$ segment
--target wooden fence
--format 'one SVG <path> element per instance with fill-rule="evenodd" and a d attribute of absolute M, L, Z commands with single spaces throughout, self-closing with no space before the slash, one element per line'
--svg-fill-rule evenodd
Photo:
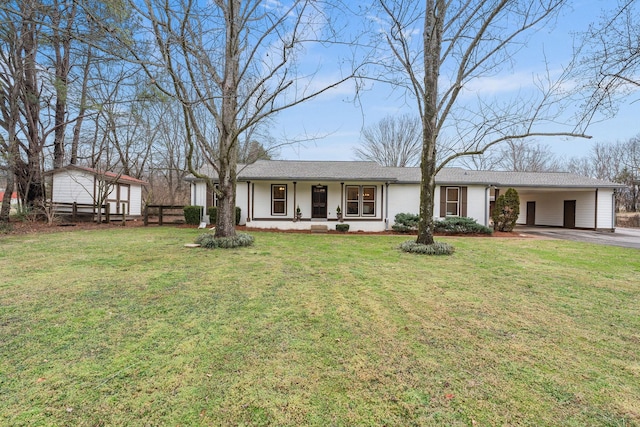
<path fill-rule="evenodd" d="M 70 215 L 72 223 L 78 221 L 80 217 L 91 217 L 93 221 L 97 221 L 99 216 L 101 216 L 102 220 L 108 223 L 113 220 L 126 221 L 126 214 L 122 213 L 111 213 L 109 204 L 100 205 L 76 203 L 48 202 L 45 207 L 53 215 Z"/>
<path fill-rule="evenodd" d="M 149 212 L 157 210 L 157 218 L 158 216 L 157 224 L 161 226 L 163 225 L 165 216 L 180 216 L 182 220 L 184 217 L 184 205 L 146 205 L 144 211 L 144 225 L 146 226 L 151 223 L 149 219 L 150 215 L 154 212 Z M 180 210 L 180 213 L 172 212 L 170 211 L 175 211 Z"/>

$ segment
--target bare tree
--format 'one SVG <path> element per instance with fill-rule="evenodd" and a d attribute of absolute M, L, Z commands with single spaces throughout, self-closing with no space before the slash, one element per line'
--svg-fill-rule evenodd
<path fill-rule="evenodd" d="M 517 140 L 513 141 L 508 141 L 490 148 L 484 154 L 466 157 L 459 160 L 458 163 L 471 169 L 480 170 L 499 170 L 519 172 L 557 172 L 566 169 L 566 166 L 561 158 L 554 154 L 550 146 L 538 143 L 534 144 L 523 140 Z"/>
<path fill-rule="evenodd" d="M 419 165 L 422 139 L 421 132 L 421 123 L 418 117 L 408 114 L 398 116 L 388 116 L 382 119 L 376 124 L 363 129 L 361 137 L 363 142 L 353 150 L 357 159 L 368 161 L 373 161 L 385 166 L 396 167 L 411 167 Z"/>
<path fill-rule="evenodd" d="M 310 0 L 296 0 L 284 3 L 273 3 L 256 0 L 216 0 L 212 2 L 181 0 L 171 3 L 161 0 L 142 0 L 132 4 L 144 22 L 149 22 L 154 45 L 145 51 L 158 54 L 145 58 L 137 48 L 132 51 L 138 61 L 143 64 L 150 80 L 164 93 L 179 101 L 182 105 L 186 144 L 190 146 L 188 161 L 190 171 L 199 177 L 217 182 L 218 208 L 216 236 L 231 236 L 235 234 L 234 215 L 239 142 L 250 129 L 278 112 L 310 99 L 354 77 L 357 69 L 348 64 L 343 74 L 330 83 L 319 87 L 312 84 L 315 71 L 302 72 L 298 69 L 297 56 L 301 55 L 305 47 L 315 42 L 330 42 L 337 27 L 330 28 L 328 19 L 319 2 Z M 190 155 L 197 151 L 216 170 L 216 177 L 202 175 L 193 166 Z M 198 116 L 206 112 L 208 122 L 216 124 L 215 141 L 208 137 Z M 169 75 L 169 84 L 159 77 L 165 73 Z"/>
<path fill-rule="evenodd" d="M 422 132 L 420 220 L 417 243 L 433 244 L 435 185 L 435 175 L 448 163 L 462 156 L 481 154 L 490 147 L 505 141 L 524 140 L 533 137 L 565 135 L 585 137 L 582 130 L 570 126 L 558 128 L 556 120 L 563 110 L 559 103 L 567 99 L 562 91 L 561 78 L 556 79 L 550 72 L 533 80 L 536 88 L 525 95 L 521 92 L 507 102 L 479 96 L 474 100 L 470 88 L 484 78 L 496 76 L 511 64 L 512 55 L 526 43 L 528 35 L 554 18 L 566 1 L 562 0 L 527 1 L 521 0 L 472 0 L 457 2 L 442 0 L 425 0 L 417 3 L 398 0 L 378 0 L 377 4 L 380 8 L 378 19 L 383 27 L 381 31 L 389 51 L 388 55 L 379 54 L 387 71 L 387 79 L 397 87 L 407 91 L 415 102 L 421 120 Z"/>
<path fill-rule="evenodd" d="M 576 55 L 580 62 L 580 66 L 576 70 L 579 81 L 583 81 L 586 88 L 591 91 L 591 96 L 587 99 L 586 106 L 594 113 L 601 110 L 613 115 L 617 110 L 618 100 L 640 89 L 640 28 L 637 24 L 640 19 L 640 3 L 636 0 L 618 0 L 616 4 L 609 10 L 602 13 L 598 22 L 592 24 L 582 35 L 582 42 L 579 46 Z"/>
<path fill-rule="evenodd" d="M 538 144 L 531 144 L 526 141 L 520 140 L 514 141 L 507 141 L 506 144 L 501 144 L 497 154 L 497 168 L 503 170 L 518 172 L 557 172 L 563 169 L 562 161 L 553 153 L 548 145 Z"/>

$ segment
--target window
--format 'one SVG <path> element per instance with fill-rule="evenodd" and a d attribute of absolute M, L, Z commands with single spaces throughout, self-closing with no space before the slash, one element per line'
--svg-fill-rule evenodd
<path fill-rule="evenodd" d="M 460 187 L 446 187 L 446 216 L 459 216 L 460 214 L 459 205 L 460 207 Z"/>
<path fill-rule="evenodd" d="M 346 214 L 349 215 L 358 216 L 360 211 L 359 210 L 359 187 L 355 186 L 346 186 L 347 200 L 347 207 Z"/>
<path fill-rule="evenodd" d="M 286 215 L 287 195 L 287 184 L 276 184 L 271 186 L 272 196 L 272 204 L 271 215 Z"/>
<path fill-rule="evenodd" d="M 375 201 L 375 193 L 376 187 L 372 186 L 346 186 L 346 216 L 375 216 L 376 212 Z"/>
<path fill-rule="evenodd" d="M 214 184 L 212 188 L 209 184 L 207 184 L 206 206 L 208 207 L 215 206 L 213 207 L 218 207 L 218 198 L 217 196 L 218 184 Z"/>

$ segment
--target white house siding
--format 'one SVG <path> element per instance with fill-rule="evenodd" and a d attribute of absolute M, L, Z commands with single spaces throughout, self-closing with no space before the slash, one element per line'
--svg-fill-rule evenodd
<path fill-rule="evenodd" d="M 206 206 L 206 183 L 203 181 L 196 181 L 192 184 L 191 191 L 192 191 L 191 198 L 191 204 L 197 206 Z"/>
<path fill-rule="evenodd" d="M 610 189 L 599 189 L 598 192 L 597 221 L 597 229 L 606 230 L 613 230 L 615 227 L 615 221 L 612 213 L 615 212 L 614 199 L 614 192 Z"/>
<path fill-rule="evenodd" d="M 488 222 L 489 198 L 489 193 L 485 186 L 467 186 L 467 215 L 465 216 L 472 218 L 482 225 L 488 225 L 487 220 Z"/>
<path fill-rule="evenodd" d="M 419 214 L 420 188 L 418 184 L 390 184 L 388 188 L 388 206 L 389 210 L 388 217 L 388 227 L 390 230 L 395 222 L 395 216 L 400 213 L 404 213 Z"/>
<path fill-rule="evenodd" d="M 129 188 L 130 211 L 129 214 L 133 216 L 140 216 L 142 213 L 142 186 L 136 185 L 131 184 Z"/>
<path fill-rule="evenodd" d="M 59 203 L 93 204 L 94 202 L 92 195 L 94 190 L 94 175 L 80 171 L 65 171 L 53 174 L 52 197 L 53 201 Z"/>

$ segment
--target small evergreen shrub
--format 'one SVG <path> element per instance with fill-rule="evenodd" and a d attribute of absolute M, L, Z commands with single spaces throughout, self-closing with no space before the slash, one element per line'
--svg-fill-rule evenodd
<path fill-rule="evenodd" d="M 419 219 L 419 215 L 415 214 L 407 213 L 400 213 L 395 216 L 395 222 L 392 226 L 393 230 L 400 233 L 408 233 L 417 231 Z"/>
<path fill-rule="evenodd" d="M 210 221 L 211 224 L 216 224 L 217 222 L 217 212 L 218 208 L 216 207 L 209 207 L 207 211 Z M 241 215 L 241 208 L 239 207 L 235 207 L 235 225 L 238 225 L 240 223 Z"/>
<path fill-rule="evenodd" d="M 492 234 L 492 230 L 490 228 L 477 223 L 474 219 L 467 217 L 448 217 L 443 219 L 435 221 L 434 230 L 436 233 L 449 234 Z"/>
<path fill-rule="evenodd" d="M 336 224 L 336 230 L 340 232 L 348 232 L 349 228 L 350 228 L 349 224 Z"/>
<path fill-rule="evenodd" d="M 429 245 L 420 244 L 412 240 L 404 242 L 400 245 L 400 249 L 405 252 L 418 254 L 429 255 L 450 255 L 454 253 L 454 247 L 446 243 L 442 242 L 434 242 L 433 244 Z"/>
<path fill-rule="evenodd" d="M 217 239 L 213 233 L 204 233 L 196 238 L 195 243 L 200 244 L 204 248 L 211 249 L 222 248 L 227 249 L 232 248 L 252 246 L 255 240 L 253 236 L 243 233 L 239 233 L 231 237 L 218 237 Z"/>
<path fill-rule="evenodd" d="M 185 223 L 191 225 L 199 225 L 201 218 L 201 214 L 202 206 L 196 206 L 192 205 L 190 206 L 186 206 L 182 209 L 184 210 Z"/>
<path fill-rule="evenodd" d="M 217 207 L 209 207 L 207 211 L 209 217 L 210 223 L 211 224 L 216 224 L 217 222 Z"/>
<path fill-rule="evenodd" d="M 491 214 L 494 225 L 494 230 L 509 232 L 513 230 L 520 212 L 520 203 L 519 196 L 516 190 L 510 187 L 504 194 L 499 196 L 495 203 L 495 207 Z"/>

